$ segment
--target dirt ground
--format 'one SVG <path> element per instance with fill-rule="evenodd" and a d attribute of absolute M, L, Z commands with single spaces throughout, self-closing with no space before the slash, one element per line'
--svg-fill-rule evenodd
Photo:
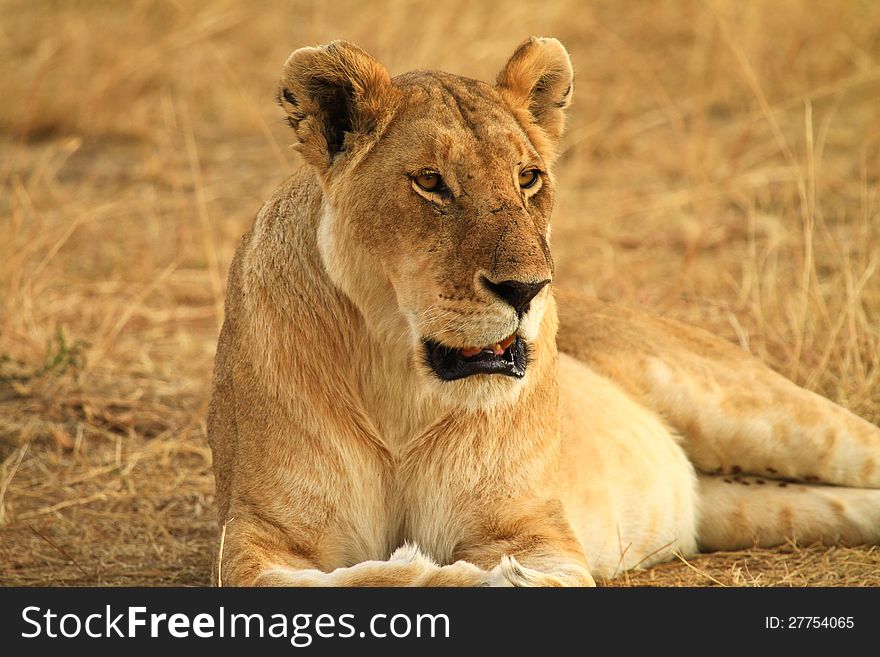
<path fill-rule="evenodd" d="M 0 0 L 0 418 L 0 585 L 207 585 L 216 531 L 210 452 L 205 441 L 205 413 L 227 270 L 236 242 L 269 192 L 299 164 L 272 94 L 284 58 L 296 47 L 343 37 L 358 43 L 396 72 L 434 67 L 490 81 L 519 42 L 531 34 L 558 36 L 570 50 L 577 71 L 575 97 L 560 160 L 553 243 L 559 283 L 699 325 L 740 344 L 792 379 L 879 423 L 880 391 L 880 2 L 788 0 L 775 2 L 441 2 L 64 2 Z M 880 585 L 880 549 L 786 545 L 781 549 L 702 555 L 619 577 L 609 585 L 786 586 Z"/>

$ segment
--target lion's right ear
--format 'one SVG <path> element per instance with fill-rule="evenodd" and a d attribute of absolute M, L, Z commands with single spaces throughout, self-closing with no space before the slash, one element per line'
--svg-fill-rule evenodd
<path fill-rule="evenodd" d="M 569 56 L 563 45 L 557 39 L 532 37 L 518 47 L 497 78 L 496 87 L 514 112 L 527 111 L 526 125 L 538 126 L 543 134 L 530 136 L 547 159 L 552 159 L 552 153 L 563 132 L 564 122 L 564 111 L 571 102 L 573 83 L 573 71 Z"/>
<path fill-rule="evenodd" d="M 393 90 L 387 70 L 373 58 L 355 45 L 344 41 L 335 41 L 326 46 L 299 48 L 291 54 L 285 64 L 280 83 L 278 99 L 297 138 L 296 148 L 306 160 L 322 171 L 328 170 L 337 155 L 345 151 L 354 135 L 369 135 L 389 112 Z"/>

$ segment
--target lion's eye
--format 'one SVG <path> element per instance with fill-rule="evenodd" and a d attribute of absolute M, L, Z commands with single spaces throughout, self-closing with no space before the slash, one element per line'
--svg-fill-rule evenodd
<path fill-rule="evenodd" d="M 519 173 L 518 180 L 519 184 L 522 189 L 528 189 L 535 185 L 539 178 L 539 171 L 533 168 L 524 170 Z"/>
<path fill-rule="evenodd" d="M 440 174 L 435 172 L 424 172 L 415 176 L 414 180 L 421 190 L 428 192 L 438 192 L 444 189 L 444 185 L 443 180 Z"/>

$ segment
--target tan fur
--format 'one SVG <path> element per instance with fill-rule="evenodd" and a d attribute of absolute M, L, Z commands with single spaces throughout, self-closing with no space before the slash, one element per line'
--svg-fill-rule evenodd
<path fill-rule="evenodd" d="M 307 166 L 286 181 L 266 203 L 240 245 L 229 274 L 226 317 L 219 340 L 208 429 L 214 455 L 220 520 L 224 530 L 223 583 L 247 585 L 580 585 L 683 553 L 789 540 L 880 541 L 880 490 L 880 430 L 784 379 L 736 348 L 697 329 L 543 288 L 522 317 L 488 290 L 482 279 L 536 283 L 554 275 L 548 242 L 554 183 L 551 168 L 572 87 L 572 64 L 558 40 L 532 38 L 517 49 L 493 86 L 439 72 L 415 72 L 392 78 L 364 51 L 344 42 L 294 51 L 284 67 L 279 96 Z M 458 349 L 492 344 L 515 332 L 530 346 L 525 378 L 481 374 L 454 381 L 438 380 L 425 361 L 423 338 Z M 426 192 L 413 179 L 424 170 L 441 172 L 449 193 Z M 534 188 L 520 189 L 517 175 L 530 166 L 542 171 Z"/>

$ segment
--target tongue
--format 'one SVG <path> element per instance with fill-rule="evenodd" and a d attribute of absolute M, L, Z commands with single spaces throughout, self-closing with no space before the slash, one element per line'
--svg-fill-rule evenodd
<path fill-rule="evenodd" d="M 465 358 L 471 358 L 479 354 L 484 351 L 491 351 L 494 355 L 499 356 L 503 355 L 507 348 L 512 344 L 515 339 L 515 333 L 501 342 L 483 347 L 472 347 L 461 349 L 459 353 Z"/>

